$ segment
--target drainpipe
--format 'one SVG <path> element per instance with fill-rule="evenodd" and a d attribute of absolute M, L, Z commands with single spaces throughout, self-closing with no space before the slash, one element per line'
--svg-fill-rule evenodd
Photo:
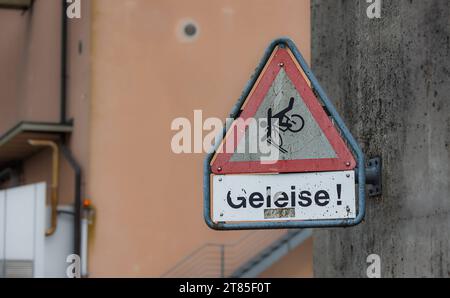
<path fill-rule="evenodd" d="M 82 201 L 81 187 L 82 175 L 82 171 L 80 165 L 76 160 L 67 144 L 67 140 L 62 136 L 62 140 L 61 150 L 64 157 L 67 160 L 74 172 L 75 179 L 74 183 L 75 187 L 74 200 L 74 245 L 73 252 L 78 255 L 81 257 L 81 241 L 82 237 L 81 233 Z M 67 55 L 68 33 L 68 22 L 66 12 L 67 12 L 68 4 L 66 0 L 61 0 L 61 56 L 60 105 L 60 120 L 61 124 L 66 124 L 69 122 L 67 118 L 67 63 L 68 59 Z"/>
<path fill-rule="evenodd" d="M 68 5 L 66 0 L 62 0 L 61 25 L 61 71 L 60 94 L 60 121 L 63 125 L 67 123 L 67 59 L 68 27 L 68 23 L 66 13 Z"/>
<path fill-rule="evenodd" d="M 74 172 L 75 179 L 74 184 L 74 201 L 75 199 L 74 208 L 74 253 L 80 256 L 81 248 L 81 226 L 82 206 L 81 183 L 82 173 L 81 168 L 74 157 L 69 147 L 65 143 L 61 147 L 61 151 L 63 156 L 68 162 Z"/>
<path fill-rule="evenodd" d="M 89 277 L 88 268 L 88 245 L 89 227 L 93 222 L 95 214 L 95 210 L 92 205 L 90 200 L 86 199 L 83 202 L 82 214 L 81 227 L 81 256 L 80 254 L 81 260 L 81 277 L 85 278 Z"/>

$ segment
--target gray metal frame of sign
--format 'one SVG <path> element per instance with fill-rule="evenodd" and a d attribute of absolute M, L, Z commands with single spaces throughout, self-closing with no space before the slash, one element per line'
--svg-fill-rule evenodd
<path fill-rule="evenodd" d="M 308 221 L 276 222 L 227 223 L 213 223 L 211 216 L 211 184 L 210 177 L 212 173 L 210 164 L 220 143 L 218 142 L 215 147 L 206 157 L 204 163 L 204 175 L 203 179 L 204 195 L 204 218 L 206 223 L 211 229 L 218 230 L 247 230 L 270 229 L 287 229 L 310 228 L 341 227 L 346 227 L 358 225 L 364 219 L 365 213 L 366 182 L 365 163 L 365 157 L 359 145 L 341 118 L 336 109 L 327 96 L 313 73 L 292 40 L 288 38 L 281 38 L 273 41 L 267 49 L 255 73 L 247 85 L 242 95 L 230 114 L 231 118 L 236 119 L 244 102 L 245 101 L 269 60 L 272 53 L 278 47 L 288 47 L 297 60 L 306 76 L 310 81 L 314 89 L 327 110 L 355 155 L 357 159 L 358 191 L 358 213 L 355 219 L 322 220 Z M 227 134 L 226 127 L 223 132 L 223 136 Z"/>

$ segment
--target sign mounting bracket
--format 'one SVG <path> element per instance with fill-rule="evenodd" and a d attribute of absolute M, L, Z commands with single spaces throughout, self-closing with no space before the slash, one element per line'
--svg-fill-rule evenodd
<path fill-rule="evenodd" d="M 382 157 L 374 157 L 376 158 L 369 159 L 365 170 L 366 174 L 366 181 L 368 193 L 369 197 L 376 197 L 382 195 Z M 356 175 L 356 181 L 358 184 L 358 175 Z M 355 170 L 358 171 L 358 169 Z"/>

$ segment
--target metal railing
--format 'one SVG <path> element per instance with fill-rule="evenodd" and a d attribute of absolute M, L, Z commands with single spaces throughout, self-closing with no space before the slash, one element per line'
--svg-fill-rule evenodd
<path fill-rule="evenodd" d="M 269 231 L 253 231 L 244 236 L 236 242 L 230 244 L 208 243 L 202 246 L 188 255 L 179 262 L 171 269 L 161 276 L 163 277 L 172 278 L 189 278 L 193 277 L 198 278 L 223 278 L 232 276 L 236 272 L 245 264 L 259 255 L 263 251 L 280 241 L 290 234 L 295 234 L 299 232 L 298 230 L 271 230 Z"/>

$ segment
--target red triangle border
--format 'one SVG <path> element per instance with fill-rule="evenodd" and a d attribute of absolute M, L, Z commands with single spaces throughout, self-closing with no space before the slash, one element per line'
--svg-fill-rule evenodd
<path fill-rule="evenodd" d="M 211 163 L 211 171 L 215 174 L 219 175 L 230 174 L 261 174 L 284 173 L 319 172 L 352 170 L 356 168 L 356 162 L 348 147 L 328 116 L 326 114 L 321 104 L 307 83 L 292 56 L 287 49 L 278 47 L 274 51 L 272 58 L 269 62 L 256 85 L 256 87 L 244 103 L 245 107 L 240 116 L 244 121 L 254 117 L 259 107 L 262 103 L 273 82 L 283 66 L 288 76 L 303 99 L 309 110 L 333 148 L 338 158 L 328 159 L 281 160 L 271 164 L 265 164 L 258 161 L 229 162 L 234 153 L 216 153 Z M 238 131 L 234 149 L 236 150 L 240 140 L 245 135 L 245 131 Z M 228 134 L 223 142 L 225 142 L 234 134 Z M 229 130 L 235 129 L 234 123 Z"/>

